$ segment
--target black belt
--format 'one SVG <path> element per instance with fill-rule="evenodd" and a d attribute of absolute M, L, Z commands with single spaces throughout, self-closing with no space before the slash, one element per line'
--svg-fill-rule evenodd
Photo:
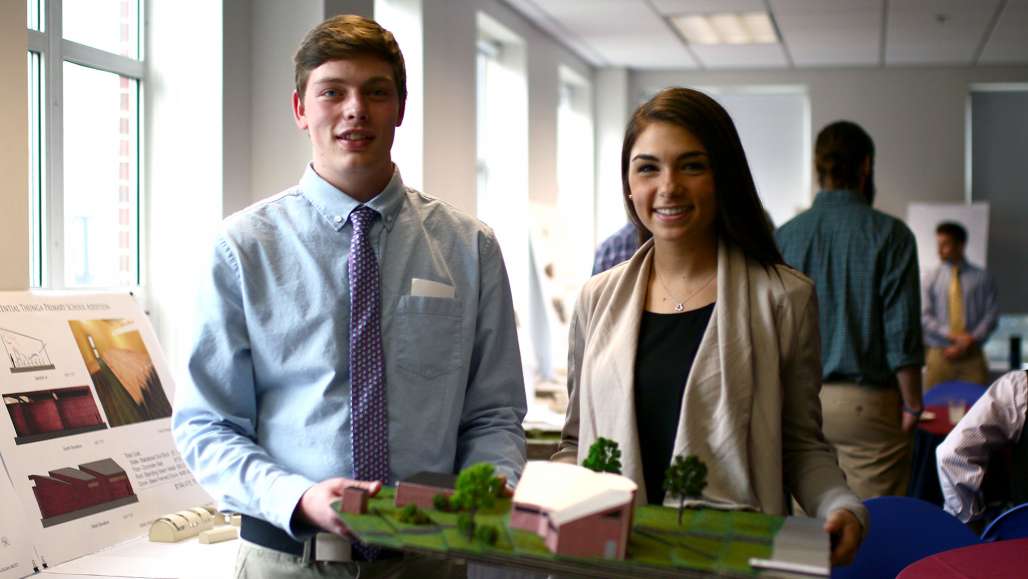
<path fill-rule="evenodd" d="M 283 530 L 261 519 L 243 514 L 241 518 L 240 536 L 245 540 L 258 545 L 298 557 L 303 557 L 305 543 L 293 539 Z M 401 558 L 403 553 L 392 549 L 379 548 L 374 560 Z M 368 561 L 359 550 L 353 549 L 351 554 L 354 561 Z M 310 560 L 317 560 L 316 545 L 317 541 L 311 540 Z"/>

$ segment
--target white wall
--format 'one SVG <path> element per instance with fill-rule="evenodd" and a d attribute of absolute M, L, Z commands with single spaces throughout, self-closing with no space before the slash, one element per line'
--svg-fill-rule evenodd
<path fill-rule="evenodd" d="M 422 9 L 424 60 L 408 62 L 408 68 L 423 66 L 424 94 L 411 93 L 409 99 L 423 99 L 423 190 L 468 212 L 475 213 L 475 101 L 476 11 L 483 11 L 525 39 L 529 73 L 529 199 L 556 200 L 556 114 L 558 98 L 558 68 L 562 64 L 592 79 L 591 67 L 497 0 L 451 0 L 426 2 Z M 288 105 L 293 83 L 292 55 L 306 31 L 334 10 L 369 14 L 371 2 L 354 0 L 350 2 L 283 2 L 276 0 L 257 0 L 250 3 L 251 35 L 250 63 L 239 57 L 226 61 L 226 71 L 235 66 L 250 70 L 250 82 L 244 84 L 238 72 L 226 72 L 226 94 L 247 86 L 250 94 L 250 202 L 255 201 L 295 184 L 311 154 L 306 136 L 295 128 Z M 247 136 L 239 134 L 233 141 L 242 146 Z M 226 165 L 226 175 L 243 168 Z M 397 37 L 402 48 L 406 39 Z M 227 10 L 237 2 L 228 1 Z"/>
<path fill-rule="evenodd" d="M 673 85 L 696 86 L 732 85 L 807 85 L 810 94 L 812 144 L 818 130 L 834 120 L 849 119 L 862 125 L 874 139 L 877 151 L 875 171 L 878 193 L 875 206 L 902 219 L 905 214 L 907 204 L 914 201 L 963 201 L 965 197 L 965 123 L 970 83 L 990 82 L 1023 82 L 1028 80 L 1028 67 L 939 68 L 870 68 L 732 72 L 637 72 L 631 75 L 629 96 L 632 103 L 645 92 Z"/>
<path fill-rule="evenodd" d="M 222 214 L 228 215 L 249 205 L 253 197 L 252 187 L 251 162 L 253 135 L 252 123 L 254 92 L 250 85 L 253 46 L 251 31 L 253 25 L 252 2 L 248 0 L 223 0 L 223 19 L 222 54 L 224 61 L 229 66 L 223 66 L 222 120 L 223 134 L 223 173 Z"/>
<path fill-rule="evenodd" d="M 297 183 L 310 159 L 310 143 L 305 133 L 296 128 L 291 111 L 291 96 L 294 86 L 293 56 L 307 31 L 324 19 L 324 7 L 321 1 L 285 2 L 278 0 L 252 0 L 251 5 L 251 29 L 249 62 L 226 62 L 226 68 L 237 66 L 249 68 L 249 91 L 251 96 L 250 135 L 250 202 L 272 195 Z"/>
<path fill-rule="evenodd" d="M 20 0 L 0 3 L 0 79 L 0 141 L 0 207 L 0 250 L 3 256 L 0 260 L 0 290 L 20 290 L 28 288 L 30 252 L 28 175 L 27 76 L 27 60 L 26 3 Z"/>

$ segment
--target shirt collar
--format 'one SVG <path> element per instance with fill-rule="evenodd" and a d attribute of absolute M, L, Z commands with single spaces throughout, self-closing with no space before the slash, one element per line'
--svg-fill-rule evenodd
<path fill-rule="evenodd" d="M 848 190 L 834 190 L 824 191 L 818 193 L 815 198 L 813 204 L 818 205 L 831 204 L 829 205 L 858 204 L 867 205 L 865 197 L 859 192 Z"/>
<path fill-rule="evenodd" d="M 300 193 L 309 200 L 317 212 L 337 231 L 341 230 L 346 224 L 352 211 L 362 204 L 326 181 L 308 164 L 299 183 Z M 402 205 L 404 186 L 398 169 L 394 167 L 393 175 L 386 187 L 377 195 L 365 204 L 379 213 L 387 230 L 391 230 Z"/>

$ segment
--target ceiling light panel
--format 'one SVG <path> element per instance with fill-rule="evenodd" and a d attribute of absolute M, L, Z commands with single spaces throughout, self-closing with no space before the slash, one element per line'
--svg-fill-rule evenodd
<path fill-rule="evenodd" d="M 766 12 L 748 12 L 739 14 L 733 13 L 724 13 L 671 16 L 671 21 L 688 43 L 698 45 L 707 45 L 726 44 L 731 45 L 754 44 L 772 44 L 778 41 L 769 16 Z"/>

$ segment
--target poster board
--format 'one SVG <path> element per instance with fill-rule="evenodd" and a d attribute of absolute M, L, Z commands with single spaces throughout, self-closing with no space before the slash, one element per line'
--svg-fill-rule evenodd
<path fill-rule="evenodd" d="M 965 250 L 967 260 L 980 267 L 986 267 L 987 261 L 989 217 L 989 204 L 982 202 L 977 203 L 912 203 L 908 205 L 906 222 L 914 234 L 917 242 L 919 263 L 922 276 L 936 267 L 939 263 L 935 230 L 938 224 L 944 221 L 955 221 L 964 226 L 968 233 L 968 239 Z"/>
<path fill-rule="evenodd" d="M 133 297 L 128 293 L 91 294 L 0 292 L 0 394 L 5 405 L 0 412 L 0 450 L 21 514 L 18 535 L 29 539 L 41 561 L 51 566 L 145 533 L 153 519 L 167 512 L 211 502 L 192 477 L 175 448 L 169 428 L 174 388 L 172 377 L 149 321 Z"/>
<path fill-rule="evenodd" d="M 8 479 L 0 467 L 0 530 L 0 579 L 12 579 L 26 576 L 34 572 L 34 553 L 21 528 L 24 519 L 23 510 Z"/>

